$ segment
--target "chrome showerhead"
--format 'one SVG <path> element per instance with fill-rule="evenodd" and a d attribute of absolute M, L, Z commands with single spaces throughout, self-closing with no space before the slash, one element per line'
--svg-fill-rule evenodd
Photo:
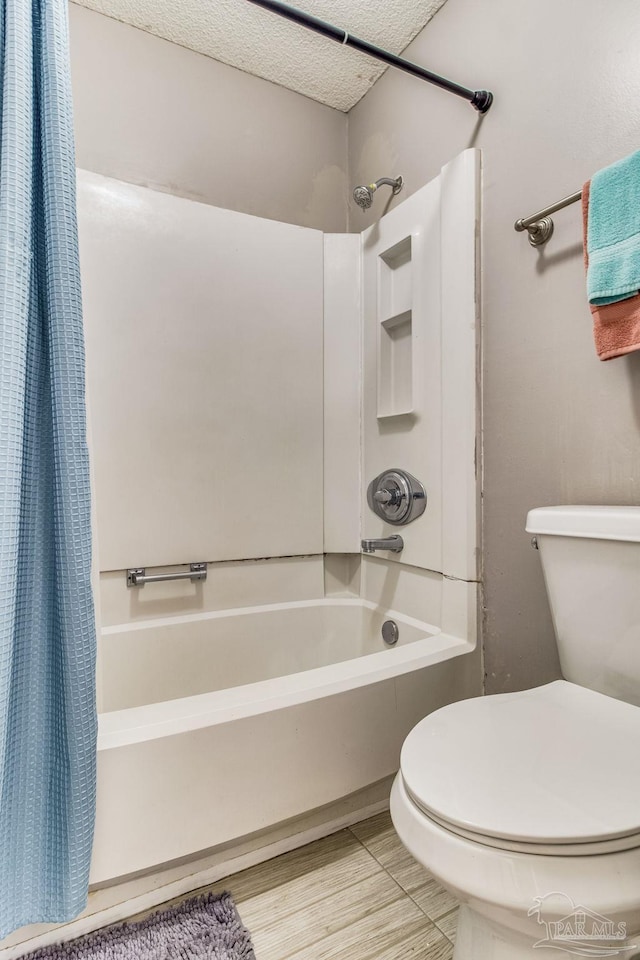
<path fill-rule="evenodd" d="M 353 197 L 357 205 L 358 205 L 364 210 L 368 209 L 373 204 L 373 191 L 376 185 L 370 186 L 358 185 L 353 192 Z"/>
<path fill-rule="evenodd" d="M 371 207 L 373 202 L 373 195 L 378 188 L 382 185 L 388 185 L 392 187 L 393 196 L 397 194 L 402 190 L 403 184 L 403 180 L 401 176 L 395 179 L 382 178 L 368 185 L 360 185 L 355 188 L 353 192 L 353 198 L 357 205 L 364 211 Z"/>

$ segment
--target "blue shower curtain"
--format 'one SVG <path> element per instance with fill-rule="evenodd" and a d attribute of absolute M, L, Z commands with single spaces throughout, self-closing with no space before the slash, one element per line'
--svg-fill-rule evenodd
<path fill-rule="evenodd" d="M 89 476 L 84 413 L 84 360 L 75 207 L 75 179 L 66 0 L 0 0 L 0 885 L 0 937 L 29 922 L 70 920 L 86 903 L 95 803 L 96 719 L 95 710 L 95 630 L 90 578 L 91 548 Z"/>

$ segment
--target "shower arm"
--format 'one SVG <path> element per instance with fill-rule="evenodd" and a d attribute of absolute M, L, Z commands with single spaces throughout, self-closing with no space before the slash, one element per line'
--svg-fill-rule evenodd
<path fill-rule="evenodd" d="M 371 187 L 375 186 L 376 189 L 383 185 L 388 185 L 392 187 L 394 194 L 398 193 L 402 188 L 403 183 L 401 177 L 394 179 L 384 177 L 379 179 L 374 184 L 368 185 Z"/>
<path fill-rule="evenodd" d="M 431 72 L 422 67 L 350 34 L 344 29 L 337 27 L 278 0 L 249 0 L 249 2 L 268 10 L 344 45 L 352 47 L 374 58 L 437 86 L 469 101 L 479 113 L 484 114 L 489 110 L 493 100 L 493 94 L 485 90 L 471 90 Z"/>

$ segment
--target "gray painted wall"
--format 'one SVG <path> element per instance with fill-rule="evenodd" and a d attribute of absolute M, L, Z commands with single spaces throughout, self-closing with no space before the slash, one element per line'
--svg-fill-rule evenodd
<path fill-rule="evenodd" d="M 602 364 L 594 355 L 581 256 L 581 216 L 578 204 L 556 215 L 556 235 L 539 254 L 513 228 L 514 221 L 579 189 L 595 170 L 640 147 L 640 19 L 637 0 L 536 0 L 449 0 L 405 55 L 470 87 L 489 87 L 497 100 L 482 121 L 468 104 L 405 75 L 388 72 L 349 114 L 350 182 L 367 182 L 380 176 L 402 174 L 410 193 L 437 174 L 441 165 L 468 145 L 483 149 L 484 173 L 483 255 L 485 519 L 484 533 L 486 598 L 485 659 L 488 693 L 523 688 L 555 678 L 559 671 L 555 643 L 537 554 L 530 547 L 524 524 L 529 507 L 559 503 L 640 503 L 640 354 Z M 352 207 L 351 228 L 360 229 L 372 220 Z"/>
<path fill-rule="evenodd" d="M 302 96 L 72 3 L 70 7 L 71 49 L 78 165 L 85 169 L 242 212 L 335 232 L 345 231 L 347 211 L 346 172 L 346 115 Z"/>

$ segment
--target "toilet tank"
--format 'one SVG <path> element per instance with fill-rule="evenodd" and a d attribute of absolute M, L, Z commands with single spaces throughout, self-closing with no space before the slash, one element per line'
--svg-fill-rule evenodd
<path fill-rule="evenodd" d="M 640 507 L 564 506 L 533 509 L 528 513 L 526 530 L 535 537 L 538 546 L 555 629 L 563 675 L 566 680 L 640 706 Z"/>

